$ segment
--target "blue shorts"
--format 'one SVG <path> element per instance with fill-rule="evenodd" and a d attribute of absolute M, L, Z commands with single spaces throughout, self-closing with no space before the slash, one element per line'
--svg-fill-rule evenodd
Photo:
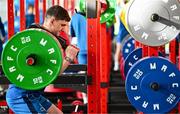
<path fill-rule="evenodd" d="M 14 99 L 10 98 L 6 98 L 7 103 L 10 109 L 16 114 L 43 114 L 47 113 L 47 111 L 50 107 L 53 104 L 50 101 L 41 95 L 39 94 L 35 95 L 37 94 L 26 94 L 28 95 L 18 98 Z"/>

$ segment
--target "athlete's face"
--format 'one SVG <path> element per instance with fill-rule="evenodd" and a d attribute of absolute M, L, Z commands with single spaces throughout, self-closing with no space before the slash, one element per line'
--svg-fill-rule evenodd
<path fill-rule="evenodd" d="M 65 29 L 68 25 L 68 22 L 64 20 L 54 20 L 56 19 L 53 20 L 51 26 L 52 24 L 51 28 L 51 32 L 52 32 L 57 35 L 58 35 L 60 31 L 65 31 Z"/>
<path fill-rule="evenodd" d="M 67 27 L 69 22 L 68 22 L 64 20 L 58 20 L 53 17 L 49 17 L 45 18 L 45 20 L 43 26 L 47 29 L 54 34 L 58 36 L 59 34 L 59 32 L 64 31 L 65 31 Z"/>

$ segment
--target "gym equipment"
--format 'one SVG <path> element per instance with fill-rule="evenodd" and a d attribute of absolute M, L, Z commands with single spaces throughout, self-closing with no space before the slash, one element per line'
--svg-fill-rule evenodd
<path fill-rule="evenodd" d="M 125 1 L 127 2 L 122 8 L 121 14 L 120 15 L 120 19 L 123 24 L 128 31 L 128 29 L 126 21 L 126 13 L 127 9 L 133 0 L 129 0 L 131 1 Z"/>
<path fill-rule="evenodd" d="M 143 48 L 137 48 L 131 52 L 126 58 L 124 61 L 124 69 L 123 67 L 124 71 L 123 71 L 125 76 L 126 76 L 130 68 L 138 61 L 142 58 L 142 52 L 143 54 L 142 49 Z M 159 56 L 163 57 L 164 55 L 160 52 L 158 52 Z"/>
<path fill-rule="evenodd" d="M 129 54 L 126 58 L 124 62 L 124 74 L 126 77 L 129 70 L 136 62 L 142 58 L 142 48 L 137 48 Z"/>
<path fill-rule="evenodd" d="M 78 109 L 81 104 L 82 107 L 83 103 L 83 102 L 79 100 L 76 100 L 72 102 L 72 106 L 73 104 L 75 106 L 75 110 L 70 114 L 83 114 L 83 110 L 78 110 Z"/>
<path fill-rule="evenodd" d="M 100 19 L 100 23 L 104 23 L 110 20 L 111 20 L 111 17 L 112 19 L 115 14 L 116 2 L 116 0 L 106 0 L 108 8 L 105 10 L 106 11 L 102 13 Z M 79 7 L 81 12 L 85 12 L 86 10 L 86 1 L 84 0 L 80 0 L 79 3 Z M 90 11 L 89 13 L 91 13 Z"/>
<path fill-rule="evenodd" d="M 84 0 L 80 0 L 79 3 L 79 9 L 81 12 L 85 12 L 86 6 L 86 1 Z"/>
<path fill-rule="evenodd" d="M 128 72 L 125 84 L 126 88 L 126 92 L 129 100 L 131 103 L 136 109 L 145 113 L 165 113 L 169 112 L 172 108 L 174 108 L 179 101 L 180 97 L 179 98 L 180 92 L 179 93 L 180 87 L 179 85 L 180 83 L 179 77 L 180 75 L 180 71 L 176 68 L 176 66 L 166 59 L 161 57 L 147 57 L 140 60 L 134 64 Z"/>
<path fill-rule="evenodd" d="M 123 38 L 122 41 L 120 42 L 123 48 L 123 45 L 125 44 L 126 41 L 131 37 L 129 34 L 128 34 Z M 121 48 L 121 49 L 123 49 Z M 122 51 L 122 50 L 121 51 Z"/>
<path fill-rule="evenodd" d="M 62 58 L 61 46 L 55 37 L 51 34 L 43 30 L 39 29 L 29 29 L 18 33 L 11 38 L 6 45 L 2 53 L 2 67 L 5 74 L 10 81 L 12 83 L 21 88 L 29 90 L 35 90 L 40 89 L 46 86 L 56 79 L 56 78 L 59 74 L 62 66 L 63 56 Z"/>
<path fill-rule="evenodd" d="M 135 44 L 134 46 L 135 41 L 134 38 L 130 37 L 129 37 L 122 46 L 122 53 L 124 60 L 125 60 L 128 55 L 135 49 Z"/>
<path fill-rule="evenodd" d="M 97 18 L 97 7 L 96 3 L 97 5 L 96 0 L 86 0 L 87 8 L 85 9 L 86 11 L 86 17 L 89 18 Z"/>
<path fill-rule="evenodd" d="M 150 0 L 152 1 L 146 0 L 132 0 L 131 4 L 129 6 L 126 11 L 126 17 L 125 17 L 128 30 L 133 38 L 143 44 L 151 46 L 158 46 L 163 45 L 169 42 L 175 38 L 180 32 L 180 20 L 179 22 L 180 14 L 180 8 L 179 1 L 177 0 Z"/>
<path fill-rule="evenodd" d="M 5 100 L 1 100 L 0 103 L 0 113 L 3 114 L 10 114 L 9 111 L 10 110 Z"/>
<path fill-rule="evenodd" d="M 106 0 L 107 2 L 108 7 L 105 11 L 105 12 L 102 13 L 100 19 L 100 23 L 105 23 L 106 22 L 114 16 L 115 14 L 116 0 Z"/>
<path fill-rule="evenodd" d="M 106 25 L 109 29 L 115 22 L 115 14 L 111 19 L 106 22 Z"/>

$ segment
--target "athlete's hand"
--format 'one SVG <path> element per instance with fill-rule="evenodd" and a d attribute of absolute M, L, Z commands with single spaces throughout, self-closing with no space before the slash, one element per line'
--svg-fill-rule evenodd
<path fill-rule="evenodd" d="M 67 58 L 71 60 L 69 61 L 73 61 L 76 57 L 79 51 L 79 47 L 78 49 L 77 47 L 73 45 L 70 45 L 66 48 L 65 53 Z"/>

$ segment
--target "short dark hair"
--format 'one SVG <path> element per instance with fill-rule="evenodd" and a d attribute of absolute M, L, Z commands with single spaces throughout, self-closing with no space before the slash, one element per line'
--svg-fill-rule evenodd
<path fill-rule="evenodd" d="M 67 10 L 62 7 L 58 5 L 55 5 L 51 7 L 46 11 L 46 15 L 47 19 L 50 15 L 51 18 L 51 16 L 55 17 L 56 20 L 64 20 L 69 22 L 70 21 L 70 17 L 67 11 Z"/>

